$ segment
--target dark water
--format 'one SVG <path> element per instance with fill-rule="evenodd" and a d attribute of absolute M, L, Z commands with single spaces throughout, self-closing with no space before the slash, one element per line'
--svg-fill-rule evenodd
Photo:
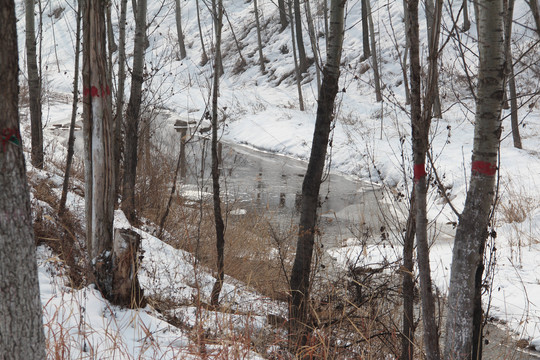
<path fill-rule="evenodd" d="M 222 144 L 221 186 L 224 201 L 236 208 L 248 211 L 267 211 L 272 213 L 277 222 L 289 223 L 298 219 L 298 206 L 301 199 L 301 190 L 307 163 L 290 157 L 259 151 L 245 146 L 234 144 Z M 383 226 L 383 213 L 387 208 L 382 190 L 374 185 L 337 174 L 326 172 L 320 192 L 320 210 L 321 218 L 320 225 L 323 235 L 323 242 L 333 245 L 339 244 L 341 240 L 367 232 L 378 233 Z M 188 174 L 185 180 L 187 184 L 195 185 L 211 193 L 210 164 L 211 166 L 210 141 L 199 138 L 186 145 Z"/>

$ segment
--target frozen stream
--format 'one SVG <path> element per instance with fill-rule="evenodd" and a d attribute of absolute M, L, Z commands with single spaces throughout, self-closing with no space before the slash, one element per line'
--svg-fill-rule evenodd
<path fill-rule="evenodd" d="M 307 163 L 293 158 L 256 150 L 245 146 L 227 143 L 223 145 L 222 154 L 221 181 L 223 200 L 236 209 L 232 214 L 239 214 L 250 211 L 269 211 L 278 222 L 288 223 L 298 219 L 298 207 L 301 197 L 301 190 Z M 383 214 L 396 216 L 396 211 L 392 209 L 391 202 L 379 186 L 338 174 L 326 173 L 320 192 L 320 206 L 322 239 L 326 246 L 340 245 L 342 241 L 353 236 L 380 235 L 387 227 Z M 211 190 L 210 167 L 211 162 L 209 141 L 200 138 L 186 145 L 187 178 L 185 183 L 209 193 Z M 203 162 L 204 168 L 200 167 Z"/>

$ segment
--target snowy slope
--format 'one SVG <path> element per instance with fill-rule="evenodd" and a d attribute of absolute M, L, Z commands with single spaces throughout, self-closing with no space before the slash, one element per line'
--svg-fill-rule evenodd
<path fill-rule="evenodd" d="M 347 1 L 347 20 L 338 103 L 332 146 L 332 170 L 391 186 L 405 193 L 411 186 L 410 128 L 400 64 L 405 41 L 402 2 L 378 1 L 372 4 L 382 77 L 384 101 L 376 104 L 370 61 L 361 61 L 362 45 L 359 0 Z M 255 25 L 252 2 L 225 0 L 224 4 L 247 65 L 244 71 L 235 74 L 240 58 L 229 22 L 224 25 L 224 73 L 220 93 L 221 114 L 227 119 L 223 134 L 226 140 L 242 143 L 261 149 L 304 159 L 308 157 L 315 118 L 317 89 L 315 67 L 311 66 L 302 86 L 307 111 L 299 112 L 297 91 L 294 81 L 290 28 L 280 33 L 276 6 L 269 0 L 259 0 L 267 74 L 259 71 Z M 540 276 L 537 270 L 540 247 L 540 188 L 537 179 L 540 173 L 540 111 L 528 94 L 538 91 L 538 48 L 533 48 L 516 65 L 520 110 L 521 132 L 525 149 L 519 150 L 512 147 L 508 114 L 506 109 L 500 162 L 499 209 L 493 225 L 498 235 L 491 247 L 498 249 L 491 302 L 491 315 L 504 321 L 522 337 L 540 343 Z M 156 107 L 196 120 L 202 118 L 209 100 L 212 61 L 201 66 L 202 47 L 199 39 L 195 1 L 182 1 L 182 14 L 188 57 L 180 62 L 174 18 L 174 0 L 149 1 L 148 19 L 152 21 L 148 30 L 150 45 L 146 52 L 147 78 L 146 101 Z M 446 5 L 441 44 L 445 44 L 440 75 L 440 90 L 443 106 L 443 119 L 434 119 L 431 133 L 432 155 L 438 175 L 448 189 L 453 204 L 459 211 L 464 203 L 469 174 L 474 122 L 474 99 L 468 88 L 461 51 L 474 79 L 477 57 L 475 53 L 476 36 L 474 20 L 469 33 L 454 33 L 449 13 L 457 16 L 461 2 Z M 44 122 L 48 157 L 62 158 L 62 148 L 58 145 L 66 142 L 64 133 L 52 132 L 51 125 L 69 123 L 74 53 L 74 1 L 51 0 L 45 4 L 43 19 Z M 444 293 L 448 283 L 453 233 L 450 226 L 444 226 L 446 232 L 432 247 L 432 268 L 437 286 Z M 538 39 L 530 29 L 534 27 L 525 1 L 516 2 L 513 51 L 516 58 Z M 430 198 L 429 217 L 441 226 L 457 221 L 457 217 L 434 190 Z M 212 18 L 204 6 L 200 13 L 206 50 L 211 61 Z M 20 65 L 23 83 L 25 72 L 23 3 L 18 1 Z M 43 304 L 56 304 L 57 299 L 46 283 L 55 281 L 42 273 Z M 128 57 L 133 53 L 132 39 L 134 28 L 130 1 L 128 3 Z M 316 28 L 322 30 L 321 11 L 312 0 Z M 118 1 L 113 1 L 113 27 L 118 28 Z M 425 21 L 421 22 L 420 31 L 425 62 Z M 306 32 L 303 38 L 308 56 L 313 56 Z M 523 209 L 518 222 L 510 215 L 515 208 Z M 323 59 L 325 38 L 321 36 L 319 42 Z M 23 115 L 23 130 L 29 131 L 29 122 Z M 86 289 L 97 301 L 101 301 L 95 291 Z M 134 347 L 132 340 L 125 340 L 129 347 Z M 354 253 L 354 246 L 346 249 Z"/>

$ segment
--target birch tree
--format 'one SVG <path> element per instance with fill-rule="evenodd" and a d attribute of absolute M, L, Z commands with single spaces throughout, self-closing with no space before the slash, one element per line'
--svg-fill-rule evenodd
<path fill-rule="evenodd" d="M 41 95 L 41 82 L 37 64 L 35 26 L 35 17 L 34 12 L 35 8 L 35 4 L 34 0 L 25 0 L 26 7 L 25 11 L 26 29 L 26 41 L 27 63 L 28 76 L 29 96 L 30 109 L 31 129 L 31 161 L 33 166 L 42 170 L 44 160 L 43 145 L 42 122 Z"/>
<path fill-rule="evenodd" d="M 340 63 L 344 31 L 344 16 L 345 0 L 332 0 L 331 5 L 329 45 L 326 64 L 323 70 L 323 79 L 319 94 L 316 121 L 313 137 L 310 158 L 302 186 L 301 211 L 299 225 L 296 254 L 290 279 L 291 296 L 289 309 L 289 335 L 291 348 L 297 351 L 306 344 L 308 333 L 307 324 L 311 266 L 317 218 L 318 198 L 326 157 L 333 116 L 335 98 L 338 91 L 338 83 L 340 72 Z"/>
<path fill-rule="evenodd" d="M 472 359 L 473 337 L 481 341 L 481 333 L 475 335 L 473 329 L 473 313 L 480 311 L 481 299 L 478 285 L 481 281 L 483 270 L 483 254 L 488 232 L 489 217 L 494 198 L 495 177 L 497 170 L 498 149 L 501 131 L 501 113 L 504 88 L 504 64 L 505 58 L 503 34 L 503 0 L 478 0 L 478 47 L 479 61 L 475 126 L 470 180 L 464 209 L 460 217 L 455 237 L 449 289 L 445 346 L 445 359 Z"/>
<path fill-rule="evenodd" d="M 31 211 L 23 151 L 20 134 L 18 100 L 19 93 L 18 82 L 18 58 L 15 5 L 13 0 L 0 0 L 0 82 L 3 88 L 0 94 L 0 169 L 0 187 L 3 195 L 0 204 L 0 252 L 2 259 L 0 266 L 0 355 L 2 359 L 19 359 L 38 360 L 45 359 L 45 339 L 43 331 L 41 304 L 39 289 Z"/>

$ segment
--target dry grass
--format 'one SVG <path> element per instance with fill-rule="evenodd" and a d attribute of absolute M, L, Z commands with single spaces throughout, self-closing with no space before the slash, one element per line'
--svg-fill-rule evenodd
<path fill-rule="evenodd" d="M 514 260 L 521 264 L 521 257 L 522 249 L 540 243 L 540 235 L 535 227 L 532 226 L 532 221 L 528 221 L 528 217 L 532 216 L 537 212 L 540 207 L 540 199 L 530 194 L 530 192 L 522 186 L 517 187 L 509 181 L 504 187 L 505 191 L 499 207 L 500 220 L 504 223 L 510 225 L 510 234 L 508 238 Z"/>

